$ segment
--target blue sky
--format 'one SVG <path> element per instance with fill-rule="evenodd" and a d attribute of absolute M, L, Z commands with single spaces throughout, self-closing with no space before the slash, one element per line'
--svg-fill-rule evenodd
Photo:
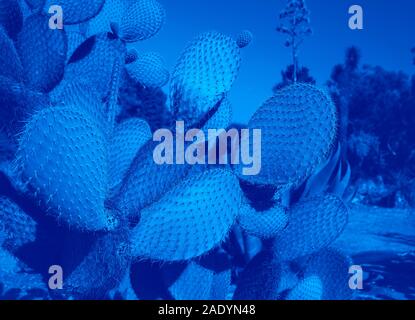
<path fill-rule="evenodd" d="M 165 6 L 167 13 L 166 24 L 157 36 L 141 44 L 143 51 L 158 51 L 163 55 L 170 69 L 174 67 L 176 61 L 188 42 L 201 32 L 215 30 L 236 36 L 242 29 L 249 29 L 254 35 L 254 42 L 242 52 L 243 61 L 239 76 L 231 93 L 235 121 L 246 122 L 259 106 L 272 95 L 272 86 L 280 80 L 280 71 L 290 63 L 290 51 L 283 46 L 285 37 L 274 31 L 278 23 L 278 15 L 287 0 L 158 0 Z M 308 0 L 307 5 L 311 12 L 311 22 L 314 33 L 312 37 L 307 39 L 300 52 L 300 63 L 308 67 L 320 85 L 324 85 L 329 76 L 334 65 L 343 61 L 345 49 L 352 45 L 359 46 L 363 55 L 363 63 L 380 65 L 389 70 L 402 70 L 408 73 L 413 73 L 415 68 L 412 64 L 410 50 L 415 44 L 415 1 L 411 0 Z M 348 28 L 348 8 L 354 4 L 362 5 L 364 12 L 364 30 L 354 32 Z"/>

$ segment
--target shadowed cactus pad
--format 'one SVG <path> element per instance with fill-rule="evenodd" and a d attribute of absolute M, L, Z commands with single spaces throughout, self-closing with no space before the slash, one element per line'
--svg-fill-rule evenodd
<path fill-rule="evenodd" d="M 84 113 L 73 107 L 67 106 L 45 109 L 35 114 L 26 126 L 21 138 L 17 158 L 18 169 L 23 179 L 31 185 L 44 204 L 48 206 L 51 213 L 71 226 L 84 230 L 99 230 L 107 228 L 108 220 L 104 204 L 108 186 L 107 177 L 107 148 L 103 134 L 98 129 L 95 122 Z"/>
<path fill-rule="evenodd" d="M 25 122 L 34 112 L 49 105 L 49 101 L 47 96 L 38 92 L 29 90 L 21 82 L 16 82 L 0 75 L 0 128 L 10 140 L 9 140 L 12 144 L 16 143 L 18 133 L 20 133 Z"/>
<path fill-rule="evenodd" d="M 124 212 L 130 217 L 134 217 L 138 216 L 141 209 L 160 199 L 166 192 L 179 183 L 189 172 L 191 167 L 187 165 L 180 166 L 160 165 L 154 163 L 153 152 L 158 143 L 149 140 L 137 153 L 122 182 L 119 189 L 114 192 L 113 199 L 113 203 L 116 203 L 118 208 Z"/>
<path fill-rule="evenodd" d="M 30 8 L 34 9 L 38 9 L 43 7 L 45 3 L 46 0 L 24 0 Z"/>
<path fill-rule="evenodd" d="M 0 230 L 4 231 L 6 237 L 3 246 L 10 251 L 14 251 L 26 243 L 33 242 L 36 236 L 36 222 L 29 216 L 16 204 L 11 200 L 0 195 Z"/>
<path fill-rule="evenodd" d="M 20 32 L 23 22 L 23 17 L 21 9 L 17 0 L 0 0 L 0 28 L 3 27 L 4 29 L 11 38 L 15 39 L 16 35 Z"/>
<path fill-rule="evenodd" d="M 0 46 L 2 49 L 0 57 L 0 75 L 17 81 L 23 81 L 23 68 L 19 57 L 16 50 L 13 42 L 8 36 L 5 32 L 3 28 L 0 27 Z"/>
<path fill-rule="evenodd" d="M 271 252 L 267 251 L 262 251 L 253 258 L 242 273 L 237 283 L 237 287 L 233 297 L 234 300 L 275 300 L 279 298 L 278 289 L 281 278 L 281 266 Z"/>
<path fill-rule="evenodd" d="M 349 281 L 351 276 L 348 272 L 350 267 L 353 264 L 351 259 L 335 249 L 331 248 L 327 248 L 315 254 L 305 262 L 305 269 L 304 273 L 306 277 L 316 276 L 321 280 L 323 292 L 322 297 L 323 300 L 348 300 L 353 298 L 354 291 L 349 286 Z"/>
<path fill-rule="evenodd" d="M 170 95 L 173 110 L 176 114 L 182 112 L 195 113 L 197 117 L 213 107 L 231 88 L 237 76 L 240 66 L 240 50 L 234 40 L 227 36 L 217 32 L 211 32 L 202 34 L 190 44 L 181 56 L 172 74 Z"/>
<path fill-rule="evenodd" d="M 136 61 L 137 60 L 139 55 L 138 54 L 137 50 L 133 49 L 128 50 L 125 57 L 125 64 L 130 64 Z"/>
<path fill-rule="evenodd" d="M 157 53 L 150 52 L 138 56 L 138 58 L 133 62 L 127 65 L 126 68 L 129 75 L 134 81 L 146 87 L 162 87 L 168 82 L 169 78 L 169 73 L 165 65 L 163 58 Z"/>
<path fill-rule="evenodd" d="M 243 30 L 238 36 L 236 40 L 238 46 L 241 48 L 247 47 L 251 42 L 253 39 L 253 35 L 250 31 L 246 30 Z"/>
<path fill-rule="evenodd" d="M 76 31 L 67 31 L 68 47 L 67 56 L 67 60 L 69 60 L 78 47 L 86 40 L 85 36 L 80 32 Z"/>
<path fill-rule="evenodd" d="M 13 300 L 20 299 L 24 300 L 37 299 L 43 299 L 47 298 L 47 289 L 40 274 L 33 273 L 18 260 L 8 252 L 1 247 L 1 240 L 0 242 L 0 300 Z"/>
<path fill-rule="evenodd" d="M 140 257 L 166 261 L 176 261 L 185 260 L 200 256 L 217 246 L 224 240 L 235 220 L 239 206 L 241 194 L 238 190 L 238 181 L 230 171 L 222 169 L 212 169 L 199 174 L 190 175 L 187 179 L 165 195 L 162 199 L 141 212 L 141 220 L 133 232 L 132 242 L 134 255 Z"/>
<path fill-rule="evenodd" d="M 49 28 L 48 21 L 48 17 L 38 13 L 27 18 L 24 23 L 22 30 L 19 34 L 16 45 L 25 72 L 26 84 L 30 87 L 43 92 L 48 92 L 62 79 L 66 60 L 67 48 L 67 38 L 64 30 L 53 30 Z"/>
<path fill-rule="evenodd" d="M 310 276 L 300 281 L 297 286 L 292 289 L 287 296 L 287 300 L 321 300 L 323 293 L 323 285 L 319 277 L 315 276 Z"/>
<path fill-rule="evenodd" d="M 246 233 L 250 235 L 258 237 L 262 239 L 267 239 L 274 238 L 280 232 L 284 229 L 288 222 L 288 216 L 285 209 L 277 205 L 269 210 L 263 212 L 259 212 L 254 209 L 250 204 L 246 202 L 241 207 L 238 219 L 239 224 Z"/>
<path fill-rule="evenodd" d="M 279 91 L 261 107 L 250 120 L 249 129 L 262 129 L 262 170 L 258 176 L 249 177 L 249 181 L 262 184 L 271 184 L 275 185 L 291 183 L 295 187 L 302 183 L 315 169 L 321 163 L 326 159 L 332 150 L 337 134 L 337 117 L 336 108 L 329 97 L 321 90 L 311 85 L 303 84 L 294 84 Z M 253 146 L 258 148 L 261 146 Z"/>
<path fill-rule="evenodd" d="M 201 266 L 194 262 L 191 262 L 186 268 L 173 285 L 169 289 L 169 290 L 173 297 L 177 300 L 203 300 L 210 299 L 214 275 L 214 272 Z"/>
<path fill-rule="evenodd" d="M 116 186 L 121 183 L 122 180 L 130 166 L 135 156 L 142 146 L 152 137 L 150 127 L 144 120 L 138 119 L 128 119 L 117 126 L 114 131 L 109 150 L 109 180 L 112 186 Z"/>
<path fill-rule="evenodd" d="M 343 230 L 348 220 L 348 210 L 344 203 L 340 199 L 333 195 L 320 195 L 309 198 L 294 205 L 289 212 L 289 221 L 288 225 L 284 230 L 274 241 L 274 248 L 276 256 L 280 259 L 285 261 L 294 259 L 314 253 L 327 246 L 337 238 Z"/>
<path fill-rule="evenodd" d="M 231 280 L 231 274 L 230 270 L 217 273 L 200 265 L 195 262 L 190 262 L 186 268 L 173 285 L 170 286 L 169 291 L 176 300 L 224 300 L 229 292 Z"/>
<path fill-rule="evenodd" d="M 104 299 L 110 291 L 120 284 L 124 277 L 130 265 L 131 258 L 130 251 L 130 246 L 127 238 L 129 232 L 125 232 L 115 231 L 117 232 L 99 237 L 89 253 L 79 265 L 69 276 L 64 285 L 65 293 L 68 297 L 74 297 L 78 299 Z"/>
<path fill-rule="evenodd" d="M 114 66 L 118 63 L 124 62 L 125 47 L 118 39 L 114 39 L 106 34 L 101 34 L 89 38 L 81 44 L 72 56 L 65 70 L 65 80 L 70 81 L 80 78 L 94 84 L 94 88 L 102 97 L 102 99 L 107 99 L 110 94 L 112 84 L 114 76 Z"/>
<path fill-rule="evenodd" d="M 87 21 L 97 15 L 103 7 L 105 0 L 47 0 L 44 8 L 46 13 L 47 13 L 51 5 L 58 5 L 62 7 L 63 15 L 63 24 L 78 24 Z"/>
<path fill-rule="evenodd" d="M 105 113 L 105 107 L 103 102 L 101 102 L 101 96 L 95 89 L 90 87 L 88 83 L 85 79 L 80 78 L 72 81 L 68 80 L 63 80 L 49 95 L 52 101 L 55 105 L 68 106 L 79 109 L 80 111 L 88 114 L 96 123 L 96 124 L 103 134 L 107 135 L 110 130 L 109 126 L 110 126 L 109 122 Z"/>

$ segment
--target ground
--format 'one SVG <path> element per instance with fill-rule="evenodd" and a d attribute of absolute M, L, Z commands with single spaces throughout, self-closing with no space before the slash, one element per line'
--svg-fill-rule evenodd
<path fill-rule="evenodd" d="M 362 266 L 364 273 L 364 288 L 358 292 L 357 299 L 415 299 L 415 210 L 390 209 L 357 205 L 352 205 L 349 218 L 349 223 L 340 238 L 335 242 L 335 246 L 352 257 L 354 264 Z"/>

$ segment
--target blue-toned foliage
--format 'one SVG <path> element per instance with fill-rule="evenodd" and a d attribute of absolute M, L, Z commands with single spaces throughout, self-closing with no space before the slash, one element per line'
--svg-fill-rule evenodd
<path fill-rule="evenodd" d="M 362 260 L 347 244 L 355 234 L 364 238 L 370 248 L 392 237 L 391 245 L 413 247 L 409 222 L 404 224 L 409 230 L 403 236 L 392 234 L 387 223 L 376 229 L 369 214 L 355 204 L 362 198 L 363 178 L 386 182 L 387 202 L 410 204 L 415 198 L 413 137 L 415 82 L 402 73 L 388 72 L 379 67 L 360 66 L 358 49 L 348 49 L 344 64 L 335 67 L 329 85 L 330 95 L 317 86 L 307 67 L 298 65 L 298 47 L 310 32 L 308 14 L 304 0 L 290 0 L 280 17 L 289 21 L 278 29 L 288 35 L 294 61 L 282 73 L 282 81 L 274 89 L 274 96 L 259 107 L 248 122 L 230 125 L 247 108 L 240 97 L 235 100 L 231 88 L 241 89 L 237 82 L 243 54 L 247 54 L 247 69 L 239 75 L 253 85 L 243 95 L 261 98 L 254 85 L 264 74 L 251 62 L 267 54 L 258 52 L 265 35 L 255 31 L 255 25 L 246 26 L 256 33 L 256 50 L 241 51 L 253 41 L 253 33 L 245 29 L 234 39 L 218 31 L 203 32 L 187 46 L 170 71 L 171 60 L 153 52 L 142 52 L 146 45 L 162 50 L 159 39 L 142 43 L 156 35 L 165 23 L 166 11 L 158 0 L 0 0 L 0 299 L 236 299 L 247 300 L 270 299 L 307 300 L 355 298 L 349 285 L 351 260 L 340 248 Z M 172 136 L 181 138 L 175 122 L 184 120 L 184 129 L 200 129 L 206 135 L 209 129 L 261 129 L 261 145 L 250 143 L 250 151 L 261 151 L 261 170 L 258 176 L 243 176 L 238 169 L 243 164 L 158 165 L 153 154 L 159 143 L 152 135 L 159 129 L 171 129 Z M 48 290 L 48 268 L 52 265 L 63 266 L 63 290 Z M 64 29 L 49 29 L 50 5 L 62 5 Z M 177 32 L 168 42 L 168 51 L 174 52 L 183 39 Z M 232 157 L 229 146 L 225 155 L 215 155 L 215 160 Z M 232 33 L 237 25 L 230 24 L 223 32 Z M 361 219 L 368 227 L 357 231 Z M 177 152 L 180 144 L 175 140 L 173 146 Z M 193 142 L 184 141 L 184 150 Z M 243 146 L 240 139 L 233 147 Z"/>

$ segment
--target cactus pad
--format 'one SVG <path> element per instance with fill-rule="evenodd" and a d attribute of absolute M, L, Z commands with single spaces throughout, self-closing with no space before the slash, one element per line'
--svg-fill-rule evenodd
<path fill-rule="evenodd" d="M 209 110 L 229 91 L 237 76 L 240 65 L 240 50 L 234 40 L 227 36 L 217 32 L 203 33 L 187 47 L 179 59 L 172 75 L 170 93 L 172 105 L 172 110 L 177 114 L 181 112 L 193 112 L 199 115 Z"/>
<path fill-rule="evenodd" d="M 348 209 L 340 199 L 333 195 L 328 195 L 315 196 L 300 202 L 296 204 L 290 209 L 288 226 L 284 230 L 274 241 L 274 247 L 276 255 L 283 261 L 291 260 L 314 253 L 327 246 L 338 237 L 343 230 L 348 220 Z"/>
<path fill-rule="evenodd" d="M 251 42 L 253 38 L 253 34 L 249 31 L 247 30 L 243 30 L 238 36 L 236 41 L 239 48 L 243 48 L 248 46 Z"/>
<path fill-rule="evenodd" d="M 3 246 L 10 251 L 14 251 L 23 245 L 34 241 L 36 236 L 36 222 L 29 216 L 16 204 L 11 200 L 3 196 L 0 196 L 0 230 L 3 230 L 6 236 Z"/>
<path fill-rule="evenodd" d="M 160 201 L 141 211 L 141 220 L 133 232 L 133 251 L 136 256 L 165 261 L 175 261 L 186 260 L 200 256 L 217 246 L 224 240 L 235 220 L 239 205 L 241 194 L 237 192 L 238 182 L 230 171 L 222 169 L 212 169 L 199 174 L 191 175 L 183 182 L 168 193 Z"/>
<path fill-rule="evenodd" d="M 262 147 L 262 169 L 259 175 L 249 177 L 249 181 L 254 183 L 278 185 L 291 184 L 295 187 L 302 183 L 330 154 L 335 143 L 337 135 L 337 116 L 336 109 L 330 98 L 321 90 L 311 85 L 305 84 L 295 84 L 281 90 L 264 104 L 254 115 L 250 121 L 249 129 L 262 129 L 262 146 L 252 146 L 256 148 Z"/>
<path fill-rule="evenodd" d="M 157 53 L 150 52 L 138 56 L 138 58 L 133 62 L 127 65 L 126 68 L 129 75 L 134 81 L 140 84 L 145 87 L 162 87 L 168 82 L 169 78 L 169 73 L 165 65 L 163 58 Z"/>
<path fill-rule="evenodd" d="M 53 30 L 48 27 L 48 17 L 38 13 L 27 18 L 24 23 L 22 30 L 18 35 L 16 45 L 25 73 L 26 82 L 29 87 L 44 92 L 49 92 L 62 79 L 66 60 L 67 48 L 67 37 L 64 30 Z"/>
<path fill-rule="evenodd" d="M 165 21 L 165 11 L 162 5 L 157 0 L 139 0 L 135 1 L 130 1 L 128 6 L 125 9 L 123 17 L 119 27 L 119 34 L 120 38 L 127 42 L 132 42 L 146 40 L 158 33 Z"/>
<path fill-rule="evenodd" d="M 134 119 L 129 119 L 123 122 L 116 127 L 110 144 L 109 153 L 109 180 L 112 186 L 116 186 L 121 183 L 135 156 L 142 146 L 152 137 L 150 128 L 144 120 L 132 118 Z"/>
<path fill-rule="evenodd" d="M 21 136 L 17 159 L 17 168 L 23 180 L 28 182 L 34 189 L 36 193 L 53 214 L 71 226 L 83 230 L 100 230 L 108 227 L 108 219 L 104 204 L 108 186 L 107 177 L 107 149 L 104 136 L 99 130 L 95 122 L 85 113 L 74 107 L 66 106 L 65 107 L 47 108 L 35 114 L 27 124 Z"/>

